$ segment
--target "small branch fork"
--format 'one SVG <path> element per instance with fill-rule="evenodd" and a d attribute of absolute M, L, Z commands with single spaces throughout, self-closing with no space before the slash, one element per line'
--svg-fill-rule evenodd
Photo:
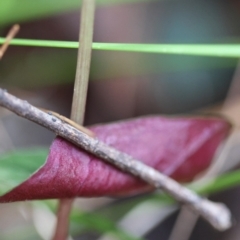
<path fill-rule="evenodd" d="M 6 39 L 4 43 L 0 48 L 0 60 L 1 60 L 8 47 L 11 40 L 15 37 L 18 32 L 20 28 L 21 27 L 17 24 L 15 24 L 10 30 L 7 35 Z"/>
<path fill-rule="evenodd" d="M 31 105 L 26 101 L 24 101 L 8 93 L 4 90 L 0 88 L 0 105 L 6 108 L 20 116 L 36 123 L 54 132 L 58 135 L 98 157 L 114 165 L 118 168 L 143 180 L 156 188 L 161 188 L 181 203 L 185 204 L 195 212 L 202 216 L 212 225 L 217 229 L 221 231 L 228 229 L 231 225 L 231 214 L 225 205 L 220 203 L 214 203 L 206 199 L 200 197 L 193 192 L 181 185 L 172 179 L 126 154 L 115 149 L 109 146 L 95 138 L 93 138 L 80 131 L 67 123 L 54 116 L 50 115 Z"/>

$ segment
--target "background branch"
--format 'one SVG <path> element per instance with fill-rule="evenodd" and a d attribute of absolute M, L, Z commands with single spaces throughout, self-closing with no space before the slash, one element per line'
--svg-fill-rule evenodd
<path fill-rule="evenodd" d="M 9 45 L 11 41 L 16 35 L 18 32 L 20 28 L 21 27 L 17 24 L 15 24 L 10 30 L 8 33 L 4 43 L 3 44 L 0 48 L 0 60 L 1 60 Z"/>
<path fill-rule="evenodd" d="M 224 204 L 218 203 L 214 203 L 206 199 L 200 197 L 188 189 L 182 186 L 172 179 L 164 175 L 152 168 L 133 158 L 132 157 L 109 146 L 95 138 L 92 138 L 59 119 L 48 114 L 31 105 L 27 102 L 19 99 L 9 94 L 0 88 L 0 105 L 12 111 L 18 115 L 37 123 L 53 131 L 58 135 L 98 157 L 114 165 L 118 168 L 140 178 L 156 188 L 161 188 L 168 193 L 178 201 L 185 204 L 202 216 L 218 230 L 227 230 L 231 225 L 231 214 Z"/>

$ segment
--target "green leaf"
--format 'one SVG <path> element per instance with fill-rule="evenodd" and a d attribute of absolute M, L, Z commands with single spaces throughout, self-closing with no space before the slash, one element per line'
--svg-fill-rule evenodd
<path fill-rule="evenodd" d="M 190 187 L 196 191 L 198 193 L 203 195 L 207 195 L 217 193 L 237 186 L 240 185 L 240 170 L 234 170 L 236 171 L 229 172 L 221 175 L 215 178 L 207 180 L 203 183 L 201 185 L 197 185 L 193 184 L 192 187 L 190 184 Z"/>
<path fill-rule="evenodd" d="M 73 10 L 80 9 L 81 4 L 81 0 L 35 0 L 34 1 L 30 0 L 0 0 L 0 26 L 8 24 L 17 23 L 29 20 L 32 20 L 57 14 Z M 100 5 L 129 3 L 150 2 L 154 0 L 113 0 L 115 1 L 109 0 L 99 0 L 96 2 Z"/>
<path fill-rule="evenodd" d="M 123 43 L 93 43 L 92 48 L 95 50 L 116 51 L 129 52 L 154 53 L 165 54 L 190 55 L 197 56 L 226 57 L 235 58 L 240 58 L 240 44 L 145 44 Z M 78 42 L 61 41 L 41 40 L 18 39 L 14 39 L 11 41 L 11 45 L 31 46 L 40 47 L 70 48 L 78 48 Z M 5 42 L 5 38 L 0 38 L 0 44 Z"/>
<path fill-rule="evenodd" d="M 25 150 L 17 150 L 0 156 L 0 193 L 1 195 L 7 192 L 18 185 L 25 180 L 41 166 L 44 164 L 49 149 L 41 148 L 35 148 L 37 149 Z"/>

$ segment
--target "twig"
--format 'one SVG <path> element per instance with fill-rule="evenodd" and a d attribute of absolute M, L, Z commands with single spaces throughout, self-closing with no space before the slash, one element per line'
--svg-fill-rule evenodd
<path fill-rule="evenodd" d="M 1 60 L 9 45 L 11 40 L 13 39 L 18 32 L 20 28 L 21 27 L 17 24 L 15 24 L 10 30 L 8 33 L 4 43 L 3 44 L 0 48 L 0 60 Z"/>
<path fill-rule="evenodd" d="M 98 157 L 114 165 L 118 168 L 133 175 L 138 177 L 156 188 L 161 188 L 177 200 L 187 205 L 202 216 L 218 230 L 227 230 L 231 225 L 231 214 L 224 204 L 218 203 L 214 203 L 206 199 L 200 197 L 188 189 L 182 186 L 172 179 L 126 154 L 115 149 L 109 146 L 95 138 L 92 138 L 57 118 L 46 113 L 31 105 L 26 101 L 21 100 L 1 89 L 0 90 L 0 105 L 12 111 L 18 115 L 37 123 L 53 131 L 58 135 Z"/>
<path fill-rule="evenodd" d="M 79 48 L 78 53 L 76 74 L 75 79 L 73 99 L 72 105 L 71 116 L 71 120 L 78 124 L 83 125 L 88 85 L 91 58 L 92 46 L 94 20 L 95 4 L 95 0 L 83 0 L 81 8 L 81 15 L 79 35 Z M 55 234 L 53 240 L 66 240 L 68 233 L 69 217 L 74 199 L 60 199 L 59 204 L 57 223 Z M 92 132 L 88 134 L 92 137 Z"/>

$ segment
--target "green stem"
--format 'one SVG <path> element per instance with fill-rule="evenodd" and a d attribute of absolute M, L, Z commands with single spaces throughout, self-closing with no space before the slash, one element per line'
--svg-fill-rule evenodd
<path fill-rule="evenodd" d="M 92 43 L 92 49 L 97 50 L 117 51 L 149 53 L 168 54 L 187 55 L 200 56 L 223 57 L 240 58 L 240 44 L 146 44 L 124 43 Z M 78 48 L 79 44 L 78 42 L 60 41 L 41 40 L 19 39 L 13 39 L 10 44 L 12 45 L 27 46 L 45 47 L 66 48 Z M 5 38 L 0 37 L 0 44 L 5 42 Z"/>

